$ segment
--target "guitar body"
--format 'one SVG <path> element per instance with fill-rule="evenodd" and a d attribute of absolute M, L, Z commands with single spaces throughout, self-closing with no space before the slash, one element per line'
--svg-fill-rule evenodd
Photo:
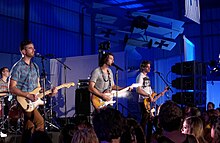
<path fill-rule="evenodd" d="M 92 94 L 91 99 L 91 101 L 95 109 L 98 110 L 105 107 L 109 105 L 110 105 L 114 106 L 113 105 L 116 101 L 113 100 L 113 97 L 116 97 L 116 91 L 114 90 L 110 91 L 112 92 L 104 91 L 104 93 L 110 93 L 112 98 L 110 101 L 104 101 L 100 98 L 97 96 Z M 121 93 L 128 91 L 130 87 L 131 88 L 140 86 L 140 85 L 139 83 L 136 83 L 132 84 L 132 85 L 125 88 L 119 91 L 118 92 L 118 97 L 127 97 L 120 94 L 123 94 Z"/>
<path fill-rule="evenodd" d="M 38 99 L 35 101 L 34 102 L 27 98 L 20 96 L 15 97 L 17 98 L 17 100 L 23 109 L 27 112 L 31 112 L 37 107 L 40 105 L 44 105 L 44 101 L 40 99 L 43 98 L 43 94 L 41 93 L 40 92 L 41 88 L 39 87 L 37 87 L 37 88 L 30 92 L 28 93 L 30 94 L 34 94 L 38 96 Z M 72 82 L 73 83 L 66 83 L 61 85 L 56 88 L 58 89 L 60 89 L 64 87 L 70 88 L 68 87 L 76 85 Z M 47 95 L 53 92 L 51 90 L 47 90 L 45 93 L 45 95 Z"/>
<path fill-rule="evenodd" d="M 102 99 L 95 95 L 92 95 L 91 99 L 92 103 L 92 104 L 96 110 L 98 110 L 105 107 L 109 105 L 109 104 L 113 106 L 113 103 L 114 105 L 115 101 L 113 101 L 113 99 L 109 101 L 103 101 Z"/>
<path fill-rule="evenodd" d="M 144 105 L 148 113 L 149 112 L 153 117 L 153 113 L 155 112 L 155 102 L 154 103 L 150 102 L 150 98 L 145 98 L 144 101 Z M 156 101 L 162 94 L 162 97 L 165 93 L 166 92 L 168 91 L 169 87 L 166 87 L 163 92 L 162 92 L 158 94 L 155 92 L 151 94 L 152 99 L 154 99 Z M 150 105 L 153 104 L 154 104 L 154 105 Z"/>
<path fill-rule="evenodd" d="M 150 114 L 151 109 L 151 105 L 150 98 L 145 98 L 144 101 L 144 105 L 148 113 L 149 112 Z M 158 94 L 154 92 L 154 93 L 151 94 L 152 99 L 153 98 Z"/>
<path fill-rule="evenodd" d="M 39 87 L 35 89 L 31 92 L 28 93 L 33 94 L 34 94 L 38 96 L 38 100 L 34 102 L 33 102 L 30 100 L 24 97 L 19 96 L 15 97 L 17 98 L 17 100 L 22 107 L 26 112 L 32 112 L 37 106 L 42 105 L 45 103 L 39 98 L 41 98 L 44 96 L 40 94 L 40 92 L 41 88 Z"/>

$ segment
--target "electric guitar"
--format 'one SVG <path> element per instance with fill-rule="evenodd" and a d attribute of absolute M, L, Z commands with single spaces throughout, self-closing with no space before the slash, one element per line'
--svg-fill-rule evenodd
<path fill-rule="evenodd" d="M 150 98 L 145 98 L 144 101 L 144 105 L 148 113 L 150 113 L 152 116 L 155 111 L 155 109 L 153 105 L 151 105 L 156 103 L 154 102 L 155 103 L 150 102 Z M 169 88 L 170 87 L 166 87 L 163 92 L 162 92 L 158 94 L 155 92 L 152 93 L 151 96 L 153 99 L 157 99 L 155 101 L 161 96 L 158 96 L 162 94 L 162 97 L 165 93 L 166 92 L 167 92 Z"/>
<path fill-rule="evenodd" d="M 37 88 L 36 88 L 32 91 L 28 93 L 33 94 L 34 94 L 38 96 L 38 99 L 35 101 L 34 102 L 29 99 L 25 97 L 17 96 L 17 98 L 16 96 L 17 100 L 22 107 L 26 112 L 31 112 L 37 107 L 40 105 L 43 105 L 44 103 L 44 101 L 40 99 L 43 98 L 43 93 L 40 93 L 41 88 L 39 87 Z M 71 83 L 65 83 L 60 85 L 56 87 L 57 89 L 58 90 L 65 87 L 68 88 L 75 85 L 73 82 L 69 82 Z M 51 91 L 53 90 L 47 90 L 46 92 L 45 90 L 45 95 L 47 95 L 53 92 Z"/>
<path fill-rule="evenodd" d="M 110 94 L 111 100 L 109 101 L 105 101 L 100 98 L 97 96 L 93 94 L 92 93 L 91 100 L 92 104 L 94 107 L 94 108 L 98 110 L 105 107 L 109 105 L 112 105 L 117 101 L 113 100 L 113 97 L 116 97 L 116 90 L 112 90 L 111 92 L 106 92 Z M 136 83 L 132 84 L 132 85 L 122 89 L 119 91 L 118 92 L 118 96 L 119 98 L 121 97 L 125 97 L 121 95 L 120 94 L 129 90 L 129 88 L 131 88 L 141 86 L 141 84 L 137 83 Z M 106 93 L 105 91 L 104 93 Z"/>

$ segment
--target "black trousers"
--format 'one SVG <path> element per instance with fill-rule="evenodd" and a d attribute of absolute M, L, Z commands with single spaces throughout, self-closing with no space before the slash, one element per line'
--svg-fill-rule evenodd
<path fill-rule="evenodd" d="M 152 133 L 152 129 L 153 125 L 151 119 L 149 111 L 148 113 L 143 102 L 140 102 L 139 104 L 141 112 L 141 120 L 140 124 L 143 130 L 146 135 L 147 142 L 150 142 L 151 140 Z"/>

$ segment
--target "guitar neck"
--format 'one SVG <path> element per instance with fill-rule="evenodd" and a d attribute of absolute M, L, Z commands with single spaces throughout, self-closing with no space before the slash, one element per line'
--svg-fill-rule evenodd
<path fill-rule="evenodd" d="M 123 93 L 121 92 L 129 91 L 127 90 L 131 87 L 128 87 L 124 88 L 119 91 L 117 92 L 119 93 Z"/>
<path fill-rule="evenodd" d="M 60 85 L 56 87 L 57 89 L 58 90 L 62 88 L 66 87 L 66 84 L 61 84 L 63 85 Z M 51 94 L 52 92 L 51 88 L 49 91 L 48 89 L 45 93 L 45 95 Z"/>

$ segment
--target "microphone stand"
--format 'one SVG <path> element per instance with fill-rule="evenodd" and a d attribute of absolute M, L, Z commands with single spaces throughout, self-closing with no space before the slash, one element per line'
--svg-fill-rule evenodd
<path fill-rule="evenodd" d="M 39 57 L 41 58 L 42 70 L 41 77 L 41 81 L 43 89 L 43 98 L 44 106 L 43 110 L 44 114 L 44 122 L 47 123 L 45 122 L 47 117 L 46 114 L 46 100 L 45 96 L 46 84 L 46 75 L 44 63 L 45 58 L 42 56 L 43 57 Z M 46 131 L 46 127 L 44 124 L 44 128 Z"/>
<path fill-rule="evenodd" d="M 71 69 L 70 67 L 69 67 L 61 61 L 59 59 L 55 58 L 56 60 L 64 66 L 64 82 L 66 83 L 67 82 L 66 79 L 66 69 L 72 70 Z M 64 104 L 65 108 L 64 106 L 65 110 L 64 113 L 65 111 L 65 124 L 67 124 L 67 117 L 66 112 L 67 114 L 67 109 L 66 100 L 67 102 L 66 97 L 66 88 L 64 88 Z"/>
<path fill-rule="evenodd" d="M 115 76 L 116 82 L 116 110 L 118 110 L 118 70 L 120 69 L 116 68 Z"/>
<path fill-rule="evenodd" d="M 168 88 L 167 89 L 171 91 L 173 94 L 173 91 L 168 84 L 163 77 L 162 77 L 160 72 L 154 72 L 158 74 L 160 78 L 161 78 Z"/>

